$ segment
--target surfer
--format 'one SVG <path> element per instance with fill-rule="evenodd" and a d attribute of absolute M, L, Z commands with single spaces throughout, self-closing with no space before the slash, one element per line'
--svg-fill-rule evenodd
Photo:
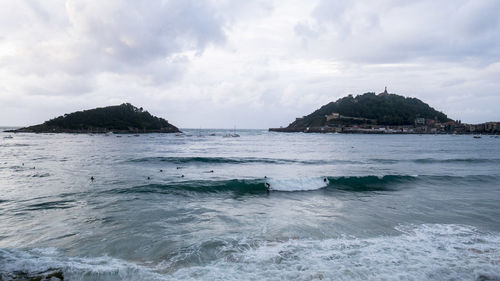
<path fill-rule="evenodd" d="M 163 172 L 162 168 L 161 170 L 160 168 L 160 172 Z"/>
<path fill-rule="evenodd" d="M 266 189 L 269 191 L 270 189 L 270 184 L 267 182 L 265 182 Z"/>
<path fill-rule="evenodd" d="M 92 175 L 90 178 L 91 182 L 95 181 L 94 180 L 94 177 Z"/>
<path fill-rule="evenodd" d="M 148 175 L 147 179 L 150 180 L 150 177 Z"/>

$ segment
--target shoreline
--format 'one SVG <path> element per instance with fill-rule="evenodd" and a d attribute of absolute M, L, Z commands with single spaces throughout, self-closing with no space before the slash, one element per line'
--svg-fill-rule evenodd
<path fill-rule="evenodd" d="M 138 130 L 140 129 L 134 130 L 122 130 L 102 129 L 80 130 L 59 129 L 45 130 L 36 130 L 24 128 L 19 128 L 21 129 L 5 130 L 2 132 L 13 133 L 36 133 L 34 134 L 43 133 L 52 133 L 57 134 L 61 133 L 76 134 L 139 134 L 160 133 L 183 133 L 179 130 Z"/>
<path fill-rule="evenodd" d="M 270 132 L 293 133 L 313 133 L 328 134 L 326 133 L 335 134 L 365 134 L 404 135 L 408 134 L 409 135 L 491 135 L 496 136 L 500 135 L 500 132 L 467 132 L 445 131 L 428 131 L 422 130 L 416 131 L 412 131 L 396 129 L 379 130 L 375 129 L 366 129 L 349 127 L 335 128 L 327 128 L 316 127 L 312 128 L 269 128 L 268 131 Z"/>

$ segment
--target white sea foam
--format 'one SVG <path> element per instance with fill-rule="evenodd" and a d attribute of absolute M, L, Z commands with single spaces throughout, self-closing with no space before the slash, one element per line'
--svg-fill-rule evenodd
<path fill-rule="evenodd" d="M 181 269 L 172 276 L 177 280 L 500 280 L 500 236 L 482 233 L 471 227 L 456 225 L 422 225 L 401 227 L 402 235 L 364 239 L 348 238 L 317 240 L 292 239 L 284 242 L 266 242 L 245 252 L 241 252 L 224 261 L 218 261 L 206 266 Z"/>
<path fill-rule="evenodd" d="M 435 225 L 405 226 L 397 227 L 401 234 L 394 236 L 383 236 L 363 239 L 350 237 L 320 240 L 300 239 L 292 239 L 285 241 L 264 241 L 248 244 L 245 239 L 236 245 L 227 244 L 223 247 L 232 247 L 225 254 L 204 264 L 172 268 L 170 262 L 160 262 L 150 267 L 109 257 L 89 258 L 76 257 L 68 258 L 52 249 L 38 249 L 29 251 L 11 250 L 0 250 L 0 275 L 7 281 L 17 272 L 36 273 L 54 269 L 61 270 L 67 280 L 500 280 L 500 238 L 499 234 L 483 233 L 472 227 L 457 225 Z M 241 243 L 247 245 L 241 248 Z M 182 257 L 186 253 L 179 253 Z"/>
<path fill-rule="evenodd" d="M 152 280 L 164 280 L 163 276 L 146 267 L 118 259 L 107 257 L 66 257 L 62 255 L 54 248 L 38 248 L 28 251 L 0 249 L 0 280 L 18 280 L 20 274 L 32 277 L 38 277 L 58 271 L 62 272 L 66 280 Z"/>
<path fill-rule="evenodd" d="M 270 186 L 269 187 L 270 190 L 281 191 L 302 191 L 315 190 L 320 189 L 326 187 L 329 183 L 328 179 L 323 177 L 324 178 L 281 178 L 283 179 L 275 178 L 271 178 L 266 181 Z"/>

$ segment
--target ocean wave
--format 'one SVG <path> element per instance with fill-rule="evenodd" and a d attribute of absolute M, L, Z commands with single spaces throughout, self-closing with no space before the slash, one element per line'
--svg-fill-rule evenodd
<path fill-rule="evenodd" d="M 205 193 L 226 192 L 231 192 L 245 194 L 252 194 L 265 193 L 267 189 L 266 188 L 263 180 L 244 180 L 232 179 L 234 180 L 218 181 L 188 181 L 164 184 L 150 184 L 137 186 L 126 188 L 115 189 L 103 192 L 110 193 L 163 193 L 167 194 L 178 193 L 186 193 L 193 192 L 197 193 L 201 192 Z"/>
<path fill-rule="evenodd" d="M 327 177 L 322 178 L 290 178 L 280 179 L 270 178 L 265 181 L 265 185 L 270 189 L 268 190 L 277 191 L 304 191 L 315 190 L 327 187 L 330 183 Z"/>
<path fill-rule="evenodd" d="M 483 164 L 494 163 L 500 163 L 500 159 L 494 158 L 450 158 L 446 159 L 430 158 L 406 159 L 391 159 L 377 158 L 373 158 L 368 161 L 383 164 L 395 164 L 404 162 L 408 162 L 420 164 L 439 164 L 454 163 L 461 164 L 459 163 L 468 164 L 478 164 L 485 163 Z"/>
<path fill-rule="evenodd" d="M 240 194 L 255 194 L 264 193 L 268 191 L 284 191 L 288 192 L 297 191 L 308 191 L 326 188 L 336 189 L 348 191 L 360 191 L 387 190 L 392 186 L 401 183 L 409 182 L 418 178 L 414 176 L 388 175 L 384 176 L 357 176 L 335 177 L 283 178 L 273 178 L 251 179 L 246 180 L 238 179 L 214 181 L 185 181 L 173 183 L 141 185 L 127 188 L 122 188 L 104 191 L 104 192 L 109 193 L 170 193 L 203 192 L 207 193 L 226 192 L 232 192 Z"/>
<path fill-rule="evenodd" d="M 36 177 L 41 178 L 48 177 L 51 175 L 48 173 L 37 173 L 29 176 L 32 177 Z"/>
<path fill-rule="evenodd" d="M 386 175 L 380 176 L 369 175 L 365 176 L 316 177 L 286 178 L 237 179 L 225 180 L 190 180 L 168 183 L 155 183 L 102 191 L 106 193 L 159 193 L 170 194 L 174 193 L 178 194 L 193 193 L 207 193 L 230 192 L 238 194 L 259 194 L 271 191 L 295 192 L 304 191 L 310 191 L 322 189 L 335 190 L 350 192 L 396 191 L 402 188 L 408 187 L 415 183 L 423 183 L 437 185 L 444 183 L 448 184 L 452 183 L 457 184 L 469 184 L 497 182 L 498 178 L 494 176 L 473 175 L 467 176 L 398 175 Z"/>
<path fill-rule="evenodd" d="M 107 256 L 93 257 L 66 257 L 56 249 L 50 248 L 25 250 L 13 249 L 0 249 L 0 280 L 39 280 L 34 278 L 58 274 L 64 276 L 65 280 L 258 280 L 274 280 L 278 277 L 285 280 L 478 280 L 500 280 L 500 269 L 498 265 L 500 258 L 500 234 L 484 232 L 472 226 L 451 224 L 424 224 L 422 225 L 401 225 L 396 228 L 401 234 L 386 236 L 379 236 L 367 238 L 345 237 L 322 239 L 293 238 L 285 239 L 257 239 L 246 237 L 240 239 L 202 238 L 198 243 L 182 248 L 161 260 L 145 263 L 127 261 Z"/>
<path fill-rule="evenodd" d="M 36 211 L 40 210 L 61 209 L 66 209 L 74 207 L 76 203 L 76 201 L 72 200 L 57 200 L 55 201 L 48 201 L 39 203 L 31 204 L 28 205 L 22 208 L 22 211 Z"/>
<path fill-rule="evenodd" d="M 161 275 L 146 267 L 126 261 L 105 256 L 101 257 L 66 257 L 54 248 L 40 248 L 26 251 L 13 249 L 0 249 L 0 280 L 61 280 L 61 276 L 64 280 L 110 280 L 114 281 L 123 280 L 166 280 Z"/>
<path fill-rule="evenodd" d="M 486 158 L 459 158 L 443 159 L 427 158 L 424 158 L 420 159 L 416 159 L 412 162 L 419 163 L 462 163 L 466 164 L 475 163 L 500 163 L 500 159 Z"/>
<path fill-rule="evenodd" d="M 361 192 L 366 191 L 389 190 L 396 188 L 396 186 L 400 184 L 407 183 L 420 180 L 420 176 L 402 175 L 387 175 L 379 176 L 369 175 L 367 176 L 355 176 L 337 177 L 329 178 L 330 183 L 329 186 L 338 189 L 348 191 L 357 191 Z"/>
<path fill-rule="evenodd" d="M 364 238 L 349 237 L 323 240 L 291 239 L 284 241 L 267 241 L 248 248 L 225 257 L 220 257 L 213 263 L 206 265 L 180 269 L 172 276 L 174 280 L 233 280 L 237 278 L 250 280 L 264 280 L 279 276 L 286 280 L 413 280 L 488 280 L 500 280 L 500 271 L 498 264 L 500 253 L 496 250 L 500 245 L 500 235 L 483 233 L 473 227 L 457 225 L 421 225 L 419 226 L 405 226 L 401 235 Z M 196 271 L 197 277 L 191 277 Z"/>
<path fill-rule="evenodd" d="M 145 157 L 141 158 L 138 158 L 127 160 L 126 163 L 140 163 L 144 162 L 155 163 L 187 164 L 236 164 L 250 164 L 254 163 L 269 164 L 309 164 L 313 165 L 330 164 L 355 164 L 360 162 L 349 160 L 336 159 L 330 160 L 306 160 L 290 159 L 268 158 L 244 157 Z"/>

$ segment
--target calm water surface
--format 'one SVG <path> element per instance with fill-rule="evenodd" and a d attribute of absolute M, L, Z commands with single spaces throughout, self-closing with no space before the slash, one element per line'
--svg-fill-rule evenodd
<path fill-rule="evenodd" d="M 294 134 L 274 133 L 258 130 L 239 130 L 240 138 L 223 138 L 224 130 L 185 130 L 187 135 L 162 134 L 132 135 L 14 134 L 0 133 L 0 280 L 19 280 L 61 272 L 66 280 L 500 280 L 500 138 L 444 135 L 392 135 Z"/>

